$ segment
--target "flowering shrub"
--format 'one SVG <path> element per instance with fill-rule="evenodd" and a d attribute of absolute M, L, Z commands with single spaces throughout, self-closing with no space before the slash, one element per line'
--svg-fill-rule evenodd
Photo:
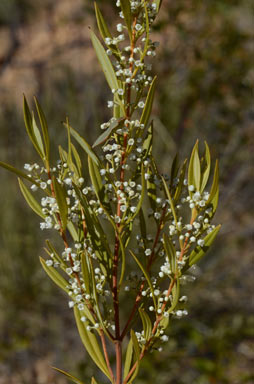
<path fill-rule="evenodd" d="M 68 140 L 67 151 L 59 146 L 59 159 L 56 164 L 52 164 L 47 122 L 38 102 L 35 98 L 36 110 L 41 130 L 37 125 L 35 118 L 24 97 L 24 115 L 26 130 L 43 164 L 25 164 L 25 173 L 1 162 L 1 166 L 17 174 L 21 191 L 28 204 L 41 219 L 40 229 L 58 232 L 63 242 L 63 249 L 59 253 L 50 241 L 46 240 L 48 259 L 40 259 L 42 266 L 51 279 L 69 296 L 69 307 L 73 309 L 80 337 L 89 355 L 112 384 L 132 383 L 138 373 L 141 361 L 149 350 L 159 350 L 168 339 L 165 333 L 170 318 L 180 318 L 188 314 L 184 307 L 187 297 L 180 294 L 182 284 L 194 280 L 190 271 L 209 249 L 220 228 L 211 224 L 218 202 L 218 162 L 216 162 L 211 188 L 207 190 L 211 167 L 209 146 L 205 143 L 205 153 L 200 158 L 197 140 L 188 162 L 179 165 L 178 156 L 174 159 L 169 175 L 162 175 L 153 156 L 153 124 L 151 114 L 157 78 L 151 75 L 151 60 L 156 54 L 157 43 L 150 40 L 150 29 L 159 11 L 161 1 L 124 1 L 117 1 L 122 22 L 117 24 L 117 36 L 112 36 L 97 4 L 95 8 L 98 27 L 106 49 L 91 30 L 91 39 L 97 56 L 112 92 L 112 100 L 108 101 L 113 117 L 101 125 L 102 133 L 91 147 L 70 124 L 67 118 L 65 124 Z M 121 292 L 127 292 L 133 300 L 127 320 L 120 319 L 121 306 L 125 304 L 120 296 Z M 115 348 L 114 368 L 108 353 L 108 345 L 111 341 Z M 71 139 L 79 144 L 87 156 L 86 164 Z M 76 377 L 56 368 L 75 383 L 82 383 Z M 84 179 L 84 168 L 87 164 L 91 180 Z M 30 190 L 22 180 L 31 183 Z M 125 358 L 123 361 L 123 349 L 126 345 Z M 40 194 L 40 202 L 34 196 Z M 93 377 L 91 383 L 97 383 Z"/>

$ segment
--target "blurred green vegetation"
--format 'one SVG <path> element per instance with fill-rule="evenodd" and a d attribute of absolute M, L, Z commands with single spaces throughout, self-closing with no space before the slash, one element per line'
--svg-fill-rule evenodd
<path fill-rule="evenodd" d="M 159 157 L 162 170 L 167 172 L 177 150 L 183 159 L 197 138 L 208 141 L 214 157 L 220 157 L 221 187 L 220 208 L 215 220 L 224 224 L 221 234 L 209 254 L 197 270 L 197 282 L 184 288 L 189 297 L 188 309 L 190 314 L 186 319 L 172 321 L 169 330 L 170 341 L 163 352 L 146 357 L 138 384 L 148 384 L 157 381 L 163 384 L 253 383 L 254 338 L 253 293 L 253 225 L 254 203 L 253 160 L 254 144 L 253 123 L 254 43 L 253 28 L 254 12 L 252 0 L 202 0 L 180 0 L 176 2 L 165 0 L 153 36 L 161 43 L 154 70 L 159 76 L 154 112 L 156 119 L 155 127 L 157 136 L 155 152 Z M 89 362 L 78 338 L 71 312 L 67 307 L 67 300 L 47 279 L 39 264 L 38 256 L 43 254 L 43 241 L 45 234 L 39 230 L 39 222 L 23 201 L 15 177 L 0 170 L 0 197 L 1 201 L 0 242 L 1 246 L 0 265 L 0 384 L 66 383 L 61 378 L 53 379 L 49 364 L 71 371 L 84 380 L 90 377 L 94 368 Z M 91 23 L 92 3 L 79 0 L 70 13 L 67 1 L 39 1 L 35 3 L 30 0 L 0 0 L 0 39 L 2 30 L 14 30 L 15 42 L 0 58 L 0 158 L 20 168 L 24 162 L 34 162 L 35 155 L 25 134 L 21 110 L 22 96 L 17 104 L 16 85 L 10 74 L 6 81 L 6 75 L 21 65 L 21 70 L 28 70 L 18 58 L 29 42 L 21 38 L 27 27 L 42 23 L 42 28 L 60 29 L 63 25 L 67 30 L 74 25 L 81 30 Z M 38 63 L 38 54 L 34 59 L 36 65 L 29 64 L 29 75 L 25 72 L 26 88 L 32 87 L 44 107 L 55 146 L 65 140 L 61 122 L 68 115 L 72 124 L 91 142 L 97 137 L 100 123 L 107 119 L 106 101 L 109 94 L 102 75 L 90 66 L 93 61 L 86 61 L 79 68 L 75 66 L 67 44 L 57 63 L 50 57 Z M 114 20 L 110 1 L 102 0 L 100 5 L 110 20 Z M 86 43 L 81 41 L 80 50 L 88 53 Z M 36 74 L 36 82 L 29 82 Z M 54 49 L 54 39 L 50 42 Z"/>

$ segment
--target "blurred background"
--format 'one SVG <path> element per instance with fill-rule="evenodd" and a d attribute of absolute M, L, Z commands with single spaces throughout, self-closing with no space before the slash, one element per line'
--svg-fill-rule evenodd
<path fill-rule="evenodd" d="M 199 266 L 197 282 L 185 288 L 189 295 L 188 311 L 189 315 L 186 319 L 173 321 L 168 332 L 170 340 L 161 353 L 148 356 L 143 364 L 137 384 L 150 384 L 156 382 L 166 384 L 254 383 L 254 281 L 253 277 L 254 193 L 253 169 L 254 133 L 253 87 L 254 81 L 254 9 L 252 0 L 164 0 L 162 9 L 154 30 L 154 39 L 161 42 L 154 70 L 159 77 L 154 108 L 156 136 L 155 149 L 163 171 L 169 171 L 173 157 L 179 149 L 182 158 L 188 155 L 196 139 L 207 140 L 211 148 L 213 159 L 220 157 L 221 188 L 220 203 L 215 223 L 223 223 L 223 227 L 212 249 Z M 66 141 L 61 122 L 68 115 L 72 125 L 91 142 L 99 135 L 99 125 L 109 117 L 106 102 L 110 93 L 96 61 L 89 39 L 88 26 L 96 27 L 92 0 L 0 0 L 0 159 L 22 169 L 24 162 L 34 162 L 36 155 L 27 139 L 22 118 L 22 93 L 25 93 L 31 104 L 33 94 L 37 96 L 43 106 L 55 146 Z M 81 345 L 66 298 L 49 280 L 41 269 L 38 257 L 44 255 L 43 246 L 45 235 L 39 229 L 39 221 L 26 205 L 19 191 L 15 176 L 0 170 L 0 354 L 0 384 L 66 384 L 66 380 L 51 370 L 50 365 L 65 369 L 85 381 L 96 371 Z M 116 24 L 114 1 L 98 1 L 110 25 Z"/>

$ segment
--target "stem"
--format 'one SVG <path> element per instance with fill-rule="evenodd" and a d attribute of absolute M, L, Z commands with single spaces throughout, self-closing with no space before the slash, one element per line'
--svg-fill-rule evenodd
<path fill-rule="evenodd" d="M 115 346 L 116 360 L 116 384 L 122 384 L 122 349 L 121 340 L 120 342 L 119 340 L 115 342 Z"/>
<path fill-rule="evenodd" d="M 108 354 L 106 344 L 105 337 L 104 333 L 102 329 L 100 329 L 100 333 L 101 341 L 105 358 L 108 369 L 111 377 L 112 383 L 115 383 L 115 379 L 113 373 L 110 363 Z"/>

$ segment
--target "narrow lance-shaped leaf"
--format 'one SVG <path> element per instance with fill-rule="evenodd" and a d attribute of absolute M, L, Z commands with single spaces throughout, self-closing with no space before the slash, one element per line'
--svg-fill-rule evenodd
<path fill-rule="evenodd" d="M 46 119 L 43 111 L 36 97 L 34 97 L 36 107 L 39 118 L 42 131 L 43 135 L 44 143 L 45 147 L 46 157 L 47 161 L 49 161 L 50 151 L 50 142 L 49 138 L 48 127 Z"/>
<path fill-rule="evenodd" d="M 93 148 L 103 143 L 110 138 L 110 137 L 115 131 L 117 129 L 123 125 L 124 118 L 120 118 L 110 123 L 110 126 L 98 137 L 93 145 Z"/>
<path fill-rule="evenodd" d="M 206 163 L 205 169 L 204 169 L 202 173 L 201 184 L 200 190 L 202 193 L 205 188 L 210 174 L 211 159 L 210 156 L 210 151 L 207 142 L 205 142 L 205 154 L 204 159 Z"/>
<path fill-rule="evenodd" d="M 26 201 L 33 211 L 39 216 L 44 219 L 45 219 L 46 216 L 43 214 L 42 209 L 40 205 L 36 200 L 28 189 L 25 185 L 21 180 L 22 179 L 18 179 L 19 183 L 20 189 Z"/>
<path fill-rule="evenodd" d="M 219 225 L 213 229 L 204 239 L 204 244 L 202 247 L 198 246 L 191 252 L 189 259 L 189 266 L 193 266 L 192 265 L 197 263 L 205 254 L 208 250 L 214 241 L 221 227 L 221 225 Z"/>
<path fill-rule="evenodd" d="M 32 124 L 35 138 L 40 151 L 43 157 L 41 158 L 45 159 L 45 154 L 44 147 L 42 139 L 41 134 L 37 125 L 36 121 L 34 117 L 34 114 L 32 114 Z"/>
<path fill-rule="evenodd" d="M 75 305 L 74 310 L 74 312 L 75 318 L 80 336 L 81 339 L 87 351 L 95 363 L 106 376 L 110 379 L 110 375 L 107 366 L 100 348 L 96 337 L 92 332 L 88 331 L 87 330 L 86 328 L 88 324 L 87 322 L 82 322 L 81 319 L 80 313 L 77 307 Z"/>
<path fill-rule="evenodd" d="M 41 158 L 43 161 L 44 157 L 44 154 L 41 149 L 36 138 L 36 136 L 34 130 L 33 119 L 26 99 L 24 95 L 23 104 L 24 120 L 26 129 L 29 137 L 34 147 Z"/>
<path fill-rule="evenodd" d="M 174 203 L 172 198 L 168 187 L 166 182 L 164 178 L 162 176 L 162 179 L 164 186 L 165 191 L 169 201 L 171 210 L 174 218 L 175 224 L 178 230 L 178 226 L 177 224 L 178 222 L 176 213 Z"/>
<path fill-rule="evenodd" d="M 99 164 L 99 160 L 95 153 L 94 152 L 91 147 L 85 140 L 75 129 L 70 126 L 70 132 L 71 134 L 74 138 L 77 141 L 87 154 L 88 155 L 90 156 L 97 165 Z M 64 122 L 64 126 L 66 127 L 66 125 Z"/>
<path fill-rule="evenodd" d="M 136 368 L 133 374 L 129 380 L 128 383 L 132 383 L 136 377 L 138 373 L 139 369 L 140 362 L 139 358 L 140 354 L 140 349 L 139 344 L 135 333 L 132 329 L 131 331 L 131 338 L 134 351 L 135 358 L 137 363 Z"/>
<path fill-rule="evenodd" d="M 115 90 L 119 89 L 118 82 L 114 69 L 110 60 L 103 46 L 92 30 L 91 33 L 91 40 L 96 54 L 105 76 L 111 90 Z M 116 94 L 117 101 L 124 113 L 124 107 L 118 95 Z"/>
<path fill-rule="evenodd" d="M 65 376 L 74 383 L 77 384 L 86 384 L 72 375 L 60 369 L 55 367 L 50 367 L 53 369 L 57 371 Z"/>
<path fill-rule="evenodd" d="M 69 293 L 68 286 L 68 282 L 57 272 L 55 268 L 51 266 L 47 266 L 47 265 L 44 259 L 40 257 L 40 261 L 42 265 L 43 268 L 48 275 L 54 282 L 57 285 L 68 294 Z"/>
<path fill-rule="evenodd" d="M 82 165 L 80 157 L 77 150 L 76 149 L 73 143 L 71 143 L 71 147 L 72 151 L 75 161 L 79 176 L 81 176 L 82 172 Z"/>
<path fill-rule="evenodd" d="M 98 27 L 102 38 L 105 40 L 105 38 L 109 37 L 112 38 L 112 34 L 111 34 L 103 16 L 96 2 L 94 3 L 96 16 L 97 22 Z"/>
<path fill-rule="evenodd" d="M 121 7 L 124 17 L 127 27 L 130 39 L 131 41 L 132 39 L 132 18 L 131 11 L 130 0 L 120 0 Z"/>
<path fill-rule="evenodd" d="M 68 207 L 66 199 L 67 196 L 65 188 L 57 181 L 55 177 L 53 177 L 53 185 L 56 199 L 58 206 L 61 219 L 62 229 L 65 230 L 67 225 L 68 209 Z"/>
<path fill-rule="evenodd" d="M 40 183 L 37 182 L 33 177 L 29 177 L 27 174 L 8 164 L 1 161 L 0 162 L 0 166 L 22 178 L 25 179 L 39 187 L 40 187 Z"/>
<path fill-rule="evenodd" d="M 139 260 L 131 250 L 129 251 L 136 262 L 140 268 L 143 273 L 150 288 L 152 295 L 154 306 L 156 310 L 157 308 L 157 304 L 156 299 L 154 295 L 154 289 L 150 278 L 148 274 L 148 273 L 145 268 Z"/>
<path fill-rule="evenodd" d="M 147 341 L 150 337 L 152 330 L 152 324 L 150 318 L 146 312 L 145 312 L 143 308 L 139 308 L 139 312 L 141 320 L 143 325 L 144 335 L 144 336 Z"/>
<path fill-rule="evenodd" d="M 177 273 L 177 264 L 176 253 L 175 248 L 172 243 L 168 236 L 164 233 L 163 236 L 163 242 L 164 248 L 169 259 L 169 260 L 171 271 L 174 275 Z"/>
<path fill-rule="evenodd" d="M 141 124 L 144 124 L 145 128 L 147 126 L 151 114 L 153 103 L 155 91 L 156 81 L 157 77 L 154 77 L 154 78 L 149 89 L 149 91 L 146 100 L 142 115 L 140 121 Z"/>
<path fill-rule="evenodd" d="M 133 344 L 132 339 L 130 339 L 128 345 L 126 352 L 125 362 L 124 367 L 124 373 L 123 375 L 124 379 L 126 378 L 130 370 L 131 366 L 132 359 L 133 353 Z"/>
<path fill-rule="evenodd" d="M 198 192 L 200 189 L 200 185 L 201 171 L 199 155 L 198 150 L 198 140 L 197 140 L 192 152 L 190 159 L 190 161 L 188 171 L 188 186 L 193 185 Z M 192 195 L 192 190 L 190 193 L 191 197 Z"/>
<path fill-rule="evenodd" d="M 135 213 L 126 221 L 126 225 L 129 224 L 130 221 L 133 221 L 138 214 L 142 206 L 144 198 L 145 192 L 145 174 L 144 167 L 142 164 L 141 170 L 141 174 L 142 188 L 140 198 L 138 203 L 136 209 Z"/>
<path fill-rule="evenodd" d="M 87 262 L 85 253 L 83 252 L 81 256 L 81 265 L 83 278 L 84 280 L 86 293 L 90 295 L 91 294 L 90 283 L 91 281 L 89 272 L 89 268 Z"/>

